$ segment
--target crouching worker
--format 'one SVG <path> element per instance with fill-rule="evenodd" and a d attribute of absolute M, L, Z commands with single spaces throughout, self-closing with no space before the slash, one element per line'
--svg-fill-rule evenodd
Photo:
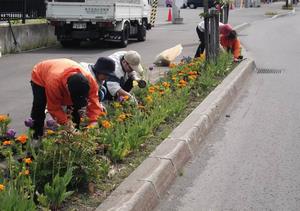
<path fill-rule="evenodd" d="M 86 107 L 86 114 L 90 121 L 90 124 L 95 124 L 102 111 L 102 107 L 98 99 L 98 86 L 96 81 L 90 73 L 86 71 L 76 62 L 68 59 L 55 59 L 43 61 L 34 66 L 32 72 L 31 83 L 33 94 L 33 101 L 31 113 L 31 117 L 34 122 L 33 128 L 34 132 L 34 140 L 44 135 L 43 134 L 45 115 L 45 110 L 47 105 L 48 111 L 58 124 L 63 125 L 70 132 L 75 132 L 74 122 L 77 128 L 79 128 L 80 120 L 80 116 L 79 111 L 85 107 Z M 72 120 L 63 108 L 64 107 L 71 107 Z"/>
<path fill-rule="evenodd" d="M 86 70 L 90 72 L 94 77 L 98 84 L 99 88 L 98 94 L 99 96 L 99 101 L 102 102 L 105 98 L 107 94 L 107 89 L 104 85 L 105 81 L 109 78 L 113 78 L 116 76 L 114 75 L 115 69 L 115 61 L 108 57 L 100 57 L 95 64 L 91 64 L 83 62 L 80 62 L 80 65 Z"/>
<path fill-rule="evenodd" d="M 143 70 L 141 63 L 141 56 L 135 51 L 121 51 L 108 56 L 115 61 L 115 77 L 109 77 L 105 84 L 108 92 L 106 99 L 111 100 L 115 99 L 121 96 L 128 96 L 131 100 L 136 102 L 135 98 L 129 93 L 133 87 L 133 81 L 137 81 L 140 88 L 146 87 L 146 82 L 140 79 L 139 74 L 142 74 Z"/>
<path fill-rule="evenodd" d="M 241 55 L 241 51 L 240 42 L 238 38 L 237 37 L 237 33 L 235 30 L 231 30 L 227 35 L 222 35 L 220 38 L 220 43 L 224 49 L 228 52 L 232 53 L 234 57 L 234 62 L 238 62 L 239 61 L 243 58 Z"/>

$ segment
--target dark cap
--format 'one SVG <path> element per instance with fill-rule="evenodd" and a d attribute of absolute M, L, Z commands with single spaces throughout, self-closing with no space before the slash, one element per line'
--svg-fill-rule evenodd
<path fill-rule="evenodd" d="M 108 57 L 100 57 L 95 64 L 96 65 L 92 65 L 92 68 L 95 74 L 95 75 L 102 74 L 108 76 L 114 76 L 115 66 L 115 61 Z"/>
<path fill-rule="evenodd" d="M 68 89 L 69 90 L 72 101 L 75 108 L 79 109 L 83 107 L 87 106 L 87 101 L 90 88 L 88 79 L 81 74 L 82 73 L 77 73 L 75 74 L 70 76 L 67 81 Z"/>

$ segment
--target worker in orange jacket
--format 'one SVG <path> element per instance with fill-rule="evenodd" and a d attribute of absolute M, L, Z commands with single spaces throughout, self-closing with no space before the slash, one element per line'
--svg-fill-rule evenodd
<path fill-rule="evenodd" d="M 237 34 L 235 30 L 231 30 L 227 35 L 221 35 L 220 39 L 220 43 L 225 50 L 232 53 L 234 57 L 234 61 L 236 62 L 240 60 L 241 57 L 240 52 L 241 48 L 240 46 L 240 42 L 238 38 L 237 39 Z"/>
<path fill-rule="evenodd" d="M 33 94 L 33 102 L 31 116 L 34 122 L 33 126 L 34 132 L 34 138 L 37 139 L 43 135 L 44 122 L 45 118 L 45 109 L 47 105 L 48 111 L 55 120 L 60 124 L 66 126 L 66 129 L 73 131 L 75 130 L 73 123 L 74 122 L 78 129 L 80 122 L 80 117 L 79 110 L 86 107 L 86 112 L 91 124 L 94 124 L 103 110 L 103 108 L 99 101 L 98 92 L 98 85 L 93 75 L 89 72 L 83 69 L 84 68 L 74 61 L 67 59 L 55 59 L 43 61 L 34 66 L 31 77 L 31 83 Z M 96 76 L 102 76 L 107 78 L 114 70 L 95 70 Z M 63 108 L 67 106 L 72 107 L 72 113 L 73 120 L 70 120 L 66 112 Z"/>

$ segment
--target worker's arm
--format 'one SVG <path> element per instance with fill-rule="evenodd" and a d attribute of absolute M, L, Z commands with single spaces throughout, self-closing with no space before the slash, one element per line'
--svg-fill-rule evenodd
<path fill-rule="evenodd" d="M 240 41 L 237 39 L 236 39 L 233 44 L 233 51 L 234 59 L 238 59 L 240 55 L 240 49 L 241 51 L 240 46 Z"/>
<path fill-rule="evenodd" d="M 90 87 L 88 103 L 87 110 L 87 117 L 89 118 L 90 122 L 96 122 L 99 117 L 99 116 L 103 110 L 103 106 L 100 104 L 99 100 L 98 89 L 98 85 L 95 81 L 91 79 L 90 82 Z"/>

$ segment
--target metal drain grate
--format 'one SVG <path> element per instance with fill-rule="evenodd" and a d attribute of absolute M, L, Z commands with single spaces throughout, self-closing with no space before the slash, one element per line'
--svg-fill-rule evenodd
<path fill-rule="evenodd" d="M 256 68 L 258 74 L 280 74 L 284 71 L 281 69 L 277 69 L 263 68 Z"/>

